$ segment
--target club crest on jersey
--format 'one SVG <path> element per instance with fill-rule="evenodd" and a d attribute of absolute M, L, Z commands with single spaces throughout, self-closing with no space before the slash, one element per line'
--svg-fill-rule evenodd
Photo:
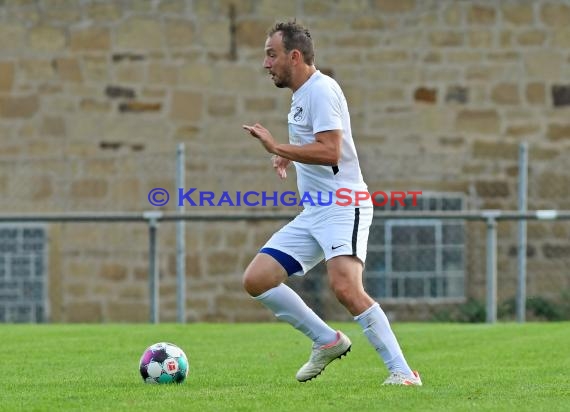
<path fill-rule="evenodd" d="M 294 121 L 299 122 L 303 117 L 303 108 L 301 107 L 296 107 L 295 110 L 295 114 L 294 112 L 293 117 Z"/>

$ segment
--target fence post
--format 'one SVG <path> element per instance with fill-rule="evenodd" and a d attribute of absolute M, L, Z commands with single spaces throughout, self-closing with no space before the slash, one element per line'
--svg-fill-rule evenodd
<path fill-rule="evenodd" d="M 159 285 L 158 262 L 157 232 L 158 224 L 158 219 L 162 216 L 162 212 L 150 211 L 152 212 L 146 212 L 142 215 L 148 220 L 149 230 L 149 282 L 150 304 L 150 323 L 159 323 Z"/>
<path fill-rule="evenodd" d="M 486 264 L 486 286 L 487 290 L 486 303 L 486 323 L 495 323 L 497 319 L 497 249 L 496 216 L 501 212 L 488 212 L 483 214 L 487 219 L 487 241 Z"/>
<path fill-rule="evenodd" d="M 516 317 L 518 322 L 525 322 L 526 308 L 526 260 L 527 238 L 527 223 L 525 219 L 518 220 L 518 271 L 517 284 L 516 307 Z M 522 142 L 519 147 L 519 175 L 518 198 L 518 210 L 522 213 L 527 211 L 528 151 L 527 142 Z"/>
<path fill-rule="evenodd" d="M 176 222 L 176 246 L 177 250 L 176 257 L 177 287 L 177 319 L 179 323 L 186 323 L 186 310 L 185 306 L 186 302 L 185 255 L 185 221 L 181 219 Z M 180 143 L 177 148 L 176 189 L 185 188 L 185 148 L 183 143 Z M 177 206 L 179 213 L 184 213 L 184 205 L 181 204 Z"/>

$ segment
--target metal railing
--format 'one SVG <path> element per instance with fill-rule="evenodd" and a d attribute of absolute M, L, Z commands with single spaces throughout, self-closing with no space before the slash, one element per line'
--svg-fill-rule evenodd
<path fill-rule="evenodd" d="M 26 222 L 61 223 L 72 222 L 76 223 L 87 222 L 139 222 L 148 224 L 149 243 L 148 248 L 149 252 L 148 273 L 150 300 L 150 323 L 159 323 L 159 297 L 158 254 L 157 239 L 160 222 L 175 221 L 179 223 L 187 221 L 230 221 L 291 220 L 296 214 L 268 212 L 251 212 L 216 214 L 210 213 L 166 212 L 150 211 L 133 213 L 96 213 L 92 212 L 78 213 L 14 214 L 0 214 L 0 222 Z M 407 211 L 375 212 L 374 217 L 380 219 L 455 219 L 473 221 L 486 222 L 486 323 L 495 323 L 497 319 L 497 223 L 501 221 L 512 221 L 525 222 L 529 220 L 570 220 L 570 211 L 547 210 L 525 211 L 482 210 L 478 211 L 416 212 Z M 178 322 L 185 323 L 185 292 L 177 293 Z M 526 300 L 524 285 L 517 285 L 517 314 L 525 311 L 524 304 Z M 178 245 L 176 257 L 178 271 L 184 268 L 184 250 Z M 185 289 L 184 279 L 185 275 L 183 271 L 177 274 L 178 290 Z M 518 276 L 518 282 L 524 282 L 526 276 Z M 176 236 L 184 238 L 183 231 Z M 519 268 L 520 272 L 525 273 L 525 268 Z"/>

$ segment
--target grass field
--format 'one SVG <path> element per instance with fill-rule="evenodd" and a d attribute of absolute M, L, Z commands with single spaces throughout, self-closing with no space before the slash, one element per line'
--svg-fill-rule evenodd
<path fill-rule="evenodd" d="M 62 410 L 93 411 L 409 411 L 565 411 L 570 410 L 570 323 L 473 325 L 457 324 L 395 324 L 394 328 L 412 367 L 421 370 L 424 387 L 384 387 L 380 385 L 387 373 L 356 323 L 336 324 L 354 341 L 350 355 L 333 363 L 315 380 L 302 384 L 294 379 L 297 368 L 308 358 L 310 343 L 298 332 L 282 323 L 255 324 L 67 325 L 0 325 L 0 333 L 3 339 L 2 374 L 0 381 L 0 411 L 58 411 Z M 171 341 L 184 349 L 190 360 L 190 375 L 182 385 L 148 385 L 143 383 L 138 371 L 139 357 L 147 346 L 158 341 Z"/>

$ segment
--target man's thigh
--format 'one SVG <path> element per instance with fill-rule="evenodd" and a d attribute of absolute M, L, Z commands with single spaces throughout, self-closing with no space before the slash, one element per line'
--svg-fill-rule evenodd
<path fill-rule="evenodd" d="M 327 261 L 337 256 L 345 256 L 345 255 L 357 257 L 364 266 L 366 260 L 369 231 L 373 215 L 373 208 L 339 207 L 332 209 L 323 211 L 323 218 L 318 220 L 319 223 L 312 228 L 311 232 L 318 242 L 324 253 L 326 262 Z"/>
<path fill-rule="evenodd" d="M 318 242 L 311 234 L 310 229 L 314 223 L 309 214 L 302 213 L 274 234 L 266 243 L 263 248 L 275 249 L 290 256 L 298 262 L 303 269 L 291 275 L 303 275 L 323 260 L 324 254 Z"/>

